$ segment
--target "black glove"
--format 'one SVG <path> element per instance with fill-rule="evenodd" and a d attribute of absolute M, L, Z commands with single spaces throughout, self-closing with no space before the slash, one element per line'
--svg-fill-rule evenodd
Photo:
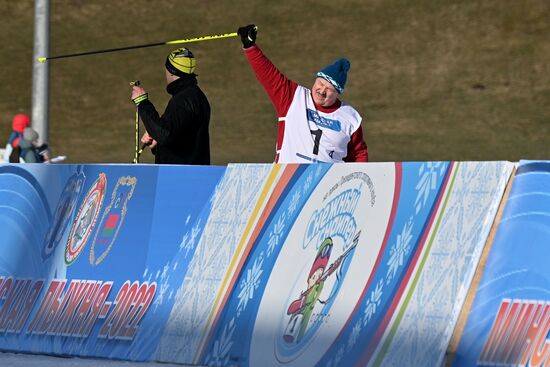
<path fill-rule="evenodd" d="M 248 48 L 254 45 L 256 40 L 257 32 L 257 28 L 258 27 L 253 24 L 248 25 L 243 27 L 240 27 L 237 32 L 241 39 L 244 48 Z"/>

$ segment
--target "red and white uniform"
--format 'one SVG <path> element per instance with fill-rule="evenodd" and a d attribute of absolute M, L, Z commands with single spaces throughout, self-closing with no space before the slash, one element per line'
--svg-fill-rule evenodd
<path fill-rule="evenodd" d="M 315 104 L 311 95 L 311 90 L 299 85 L 282 74 L 263 53 L 259 46 L 255 45 L 244 50 L 248 60 L 258 79 L 268 94 L 279 117 L 276 162 L 281 163 L 343 162 L 368 162 L 367 146 L 364 140 L 361 125 L 361 117 L 357 111 L 349 105 L 338 100 L 333 106 L 326 108 Z"/>

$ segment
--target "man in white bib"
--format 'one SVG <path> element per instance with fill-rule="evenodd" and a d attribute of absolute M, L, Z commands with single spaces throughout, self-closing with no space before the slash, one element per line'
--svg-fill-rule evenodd
<path fill-rule="evenodd" d="M 347 59 L 340 59 L 318 72 L 314 83 L 311 89 L 299 85 L 282 74 L 255 43 L 258 28 L 254 25 L 248 25 L 237 30 L 243 44 L 244 52 L 257 78 L 268 94 L 279 117 L 277 145 L 275 162 L 282 163 L 348 162 L 368 162 L 367 146 L 364 140 L 361 125 L 362 118 L 354 108 L 338 99 L 345 86 L 350 63 Z"/>

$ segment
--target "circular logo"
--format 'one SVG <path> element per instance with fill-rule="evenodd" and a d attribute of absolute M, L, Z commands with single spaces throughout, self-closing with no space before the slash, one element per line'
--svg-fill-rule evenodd
<path fill-rule="evenodd" d="M 83 173 L 74 173 L 68 180 L 60 197 L 54 217 L 53 224 L 50 228 L 46 236 L 42 253 L 44 259 L 48 258 L 53 253 L 66 231 L 70 220 L 74 213 L 77 201 L 81 192 L 82 185 L 85 179 Z"/>
<path fill-rule="evenodd" d="M 66 247 L 65 252 L 65 262 L 68 266 L 73 263 L 83 250 L 92 232 L 97 221 L 104 197 L 106 185 L 106 175 L 101 172 L 98 178 L 91 187 L 87 193 L 83 203 L 80 207 L 75 220 L 73 223 Z"/>
<path fill-rule="evenodd" d="M 382 169 L 370 169 L 363 172 L 353 172 L 345 165 L 334 165 L 323 178 L 309 198 L 291 227 L 267 281 L 255 322 L 250 349 L 250 360 L 252 365 L 265 363 L 275 366 L 290 366 L 315 365 L 329 349 L 340 333 L 346 326 L 360 300 L 382 245 L 391 210 L 394 177 Z"/>

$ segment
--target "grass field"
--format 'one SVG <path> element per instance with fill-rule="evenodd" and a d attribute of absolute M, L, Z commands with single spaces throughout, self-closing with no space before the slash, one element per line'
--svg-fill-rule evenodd
<path fill-rule="evenodd" d="M 351 60 L 352 66 L 343 100 L 353 105 L 364 116 L 363 127 L 372 161 L 550 159 L 550 2 L 542 0 L 428 1 L 377 0 L 319 1 L 185 1 L 105 0 L 87 1 L 51 0 L 50 55 L 118 47 L 236 31 L 239 26 L 254 23 L 259 26 L 258 43 L 275 64 L 291 78 L 306 86 L 311 86 L 316 72 L 339 57 L 345 56 Z M 159 47 L 50 61 L 50 142 L 55 154 L 68 155 L 68 162 L 131 162 L 134 152 L 134 107 L 129 100 L 131 80 L 140 79 L 158 109 L 162 112 L 167 102 L 163 66 L 166 55 L 174 46 Z M 274 155 L 276 116 L 267 96 L 255 79 L 242 53 L 240 41 L 236 38 L 189 44 L 198 61 L 199 82 L 212 104 L 211 141 L 213 164 L 221 165 L 233 162 L 272 162 Z M 2 7 L 1 40 L 2 80 L 0 87 L 0 139 L 7 140 L 13 115 L 20 111 L 31 112 L 31 99 L 34 2 L 0 0 Z M 152 162 L 147 151 L 142 162 Z"/>

